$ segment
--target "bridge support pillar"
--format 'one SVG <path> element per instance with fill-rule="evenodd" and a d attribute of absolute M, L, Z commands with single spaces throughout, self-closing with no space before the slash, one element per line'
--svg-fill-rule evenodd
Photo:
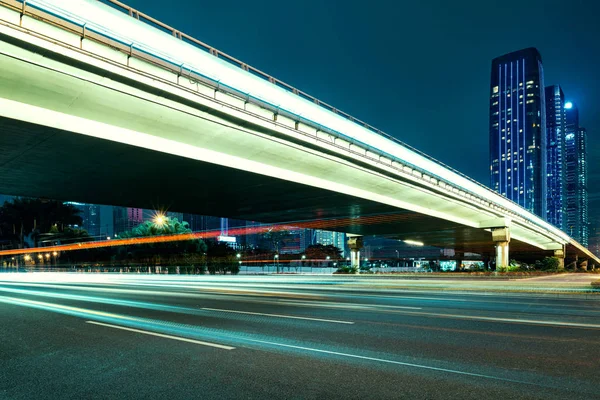
<path fill-rule="evenodd" d="M 348 236 L 348 240 L 347 243 L 350 249 L 350 265 L 352 269 L 355 273 L 360 273 L 360 251 L 364 244 L 362 236 Z"/>
<path fill-rule="evenodd" d="M 554 253 L 554 257 L 556 257 L 558 259 L 559 263 L 559 269 L 564 269 L 565 267 L 565 251 L 562 249 L 558 250 L 555 250 Z"/>
<path fill-rule="evenodd" d="M 496 248 L 496 270 L 506 269 L 509 264 L 509 252 L 510 232 L 508 227 L 501 227 L 499 228 L 492 228 L 492 238 L 495 244 Z"/>

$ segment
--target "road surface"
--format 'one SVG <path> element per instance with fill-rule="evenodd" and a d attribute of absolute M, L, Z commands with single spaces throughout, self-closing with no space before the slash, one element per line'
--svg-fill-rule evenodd
<path fill-rule="evenodd" d="M 61 274 L 0 274 L 0 399 L 337 399 L 450 399 L 600 399 L 600 296 L 571 296 L 555 297 L 532 294 L 481 294 L 451 293 L 433 288 L 412 291 L 405 288 L 357 286 L 346 284 L 343 278 L 301 277 L 198 277 L 151 275 Z"/>

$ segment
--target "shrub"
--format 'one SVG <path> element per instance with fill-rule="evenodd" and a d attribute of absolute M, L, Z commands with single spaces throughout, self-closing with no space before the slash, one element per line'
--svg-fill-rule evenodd
<path fill-rule="evenodd" d="M 558 258 L 556 257 L 544 257 L 544 259 L 540 261 L 536 261 L 536 269 L 539 269 L 543 271 L 557 271 L 559 270 L 560 262 Z"/>
<path fill-rule="evenodd" d="M 349 266 L 340 266 L 336 271 L 335 273 L 338 274 L 350 274 L 355 273 L 355 269 Z"/>

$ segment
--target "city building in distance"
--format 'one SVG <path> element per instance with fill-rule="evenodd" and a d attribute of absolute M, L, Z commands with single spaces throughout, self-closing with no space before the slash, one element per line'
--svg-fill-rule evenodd
<path fill-rule="evenodd" d="M 585 128 L 580 127 L 579 122 L 579 112 L 576 104 L 568 101 L 565 105 L 566 122 L 565 137 L 566 161 L 566 232 L 575 239 L 587 247 L 589 234 L 588 219 L 587 163 L 587 133 Z"/>
<path fill-rule="evenodd" d="M 546 127 L 547 135 L 546 139 L 547 151 L 547 221 L 562 230 L 566 232 L 566 172 L 565 139 L 566 118 L 565 111 L 565 97 L 560 85 L 552 85 L 545 88 L 546 108 Z"/>
<path fill-rule="evenodd" d="M 492 63 L 490 94 L 490 119 L 489 128 L 490 150 L 490 187 L 530 211 L 546 219 L 546 121 L 544 76 L 541 55 L 535 48 L 527 48 L 495 58 Z"/>

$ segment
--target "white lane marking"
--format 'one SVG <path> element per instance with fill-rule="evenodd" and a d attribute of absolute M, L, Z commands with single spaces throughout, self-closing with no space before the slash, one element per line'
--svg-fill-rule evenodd
<path fill-rule="evenodd" d="M 175 336 L 163 334 L 131 328 L 121 326 L 117 325 L 108 324 L 94 321 L 86 321 L 86 323 L 108 327 L 118 329 L 139 333 L 149 335 L 165 338 L 186 342 L 212 347 L 218 348 L 226 350 L 232 350 L 236 348 L 234 347 L 228 346 L 214 343 L 201 341 Z"/>
<path fill-rule="evenodd" d="M 513 323 L 528 324 L 552 326 L 560 326 L 580 328 L 585 328 L 600 329 L 600 324 L 590 324 L 561 321 L 553 321 L 535 320 L 523 319 L 501 318 L 493 317 L 477 316 L 454 314 L 448 314 L 424 312 L 396 311 L 390 310 L 389 312 L 394 313 L 427 316 L 431 316 L 445 318 L 476 320 L 497 322 L 506 323 Z"/>
<path fill-rule="evenodd" d="M 302 350 L 353 358 L 379 362 L 404 366 L 431 370 L 456 374 L 490 379 L 539 386 L 545 386 L 532 382 L 522 381 L 488 375 L 468 372 L 430 366 L 385 359 L 332 351 L 314 348 L 291 345 L 255 339 L 246 339 L 253 342 L 289 348 L 293 348 Z"/>
<path fill-rule="evenodd" d="M 405 309 L 409 309 L 420 310 L 423 308 L 421 307 L 402 306 L 386 305 L 379 305 L 373 304 L 375 305 L 367 305 L 371 308 L 386 308 Z"/>
<path fill-rule="evenodd" d="M 335 323 L 344 324 L 354 324 L 354 322 L 348 321 L 335 320 L 304 317 L 285 315 L 264 313 L 252 312 L 244 311 L 230 310 L 211 308 L 201 308 L 202 310 L 222 312 L 234 313 L 254 315 L 267 316 L 273 317 L 294 319 L 307 320 L 323 322 Z"/>

